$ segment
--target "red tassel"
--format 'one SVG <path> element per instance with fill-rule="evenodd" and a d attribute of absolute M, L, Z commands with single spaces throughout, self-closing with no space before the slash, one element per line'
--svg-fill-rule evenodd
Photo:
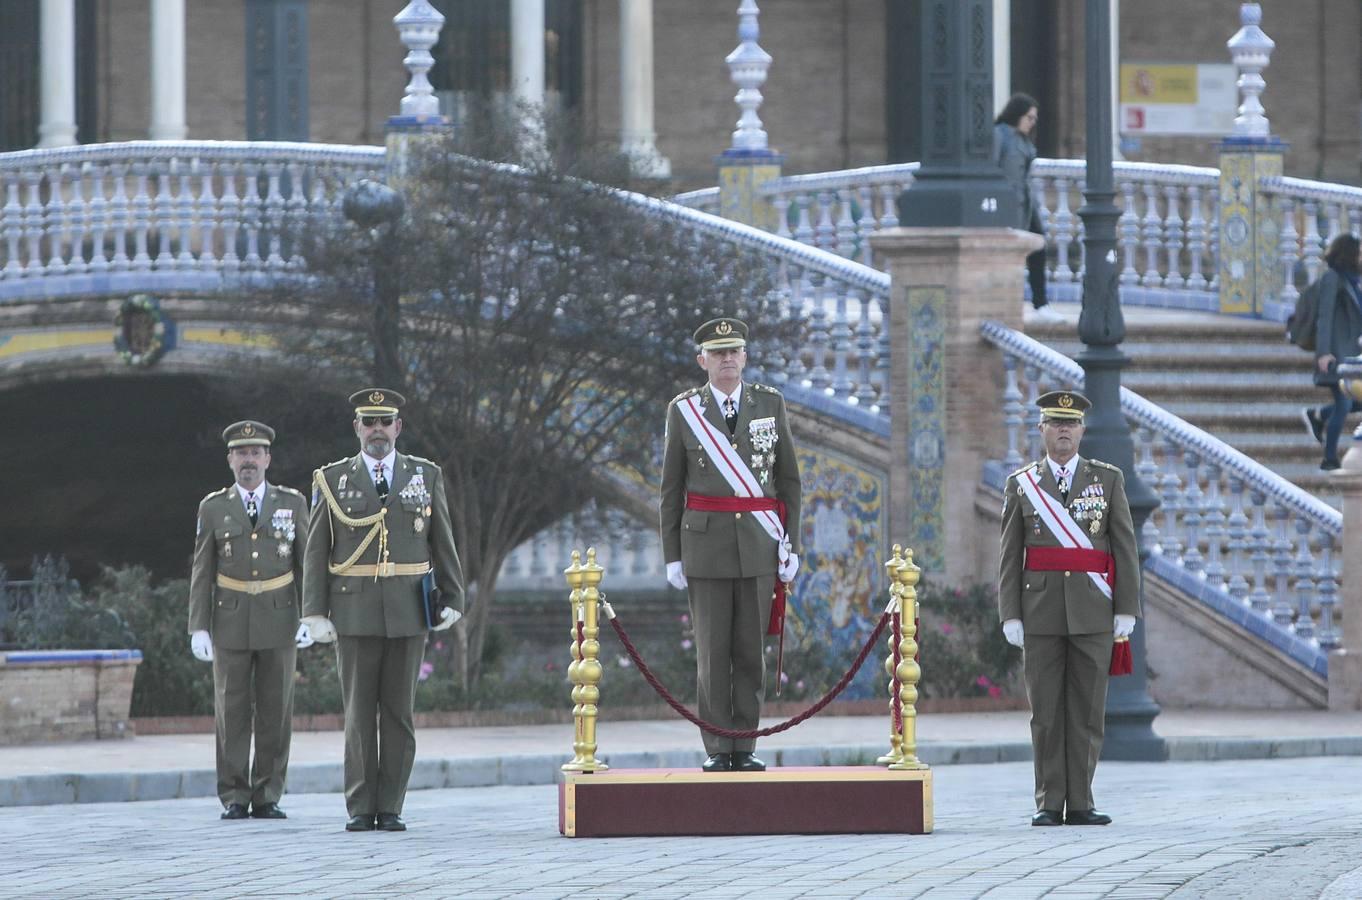
<path fill-rule="evenodd" d="M 1129 638 L 1119 638 L 1114 642 L 1109 672 L 1110 676 L 1117 677 L 1133 674 L 1133 658 Z"/>

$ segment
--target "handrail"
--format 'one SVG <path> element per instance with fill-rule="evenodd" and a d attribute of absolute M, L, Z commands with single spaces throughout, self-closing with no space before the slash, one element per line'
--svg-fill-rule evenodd
<path fill-rule="evenodd" d="M 1362 204 L 1362 188 L 1346 185 L 1322 182 L 1308 179 L 1280 176 L 1259 178 L 1259 189 L 1265 193 L 1314 201 Z"/>
<path fill-rule="evenodd" d="M 304 142 L 260 141 L 149 141 L 145 140 L 22 150 L 0 153 L 0 172 L 12 171 L 83 162 L 115 162 L 121 159 L 164 159 L 197 155 L 229 160 L 244 160 L 293 163 L 311 163 L 320 162 L 360 164 L 369 163 L 382 164 L 387 150 L 384 146 L 324 144 Z"/>
<path fill-rule="evenodd" d="M 864 167 L 830 172 L 785 176 L 764 182 L 759 188 L 760 192 L 767 195 L 783 193 L 793 190 L 815 191 L 833 189 L 854 185 L 874 185 L 907 180 L 918 170 L 920 162 L 903 163 Z"/>
<path fill-rule="evenodd" d="M 1283 507 L 1308 520 L 1328 534 L 1336 537 L 1342 534 L 1342 515 L 1330 506 L 1214 436 L 1169 413 L 1127 388 L 1121 387 L 1121 407 L 1124 414 L 1142 426 L 1196 453 L 1243 480 L 1246 484 L 1270 497 Z M 1083 384 L 1084 372 L 1076 362 L 1031 338 L 996 321 L 989 320 L 981 324 L 980 331 L 985 340 L 1039 368 L 1057 379 L 1079 385 Z"/>

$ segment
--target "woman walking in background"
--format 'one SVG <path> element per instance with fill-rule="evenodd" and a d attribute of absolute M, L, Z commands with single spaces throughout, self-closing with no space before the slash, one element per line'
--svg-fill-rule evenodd
<path fill-rule="evenodd" d="M 1338 361 L 1359 354 L 1359 339 L 1362 335 L 1362 286 L 1359 281 L 1362 264 L 1362 242 L 1353 234 L 1343 233 L 1332 239 L 1324 257 L 1328 267 L 1319 282 L 1315 351 L 1316 365 L 1313 374 L 1314 384 L 1330 388 L 1334 402 L 1318 409 L 1306 408 L 1305 418 L 1313 436 L 1324 443 L 1324 458 L 1319 468 L 1326 471 L 1339 468 L 1338 442 L 1347 414 L 1354 409 L 1353 397 L 1343 393 L 1337 368 Z"/>
<path fill-rule="evenodd" d="M 1044 236 L 1038 207 L 1033 200 L 1029 178 L 1030 168 L 1037 154 L 1033 139 L 1034 130 L 1038 119 L 1038 108 L 1035 99 L 1025 93 L 1017 93 L 1009 99 L 995 120 L 993 148 L 993 158 L 1014 190 L 1018 203 L 1018 219 L 1014 227 Z M 1049 322 L 1062 321 L 1062 317 L 1048 306 L 1046 294 L 1046 250 L 1042 248 L 1025 257 L 1036 321 Z"/>

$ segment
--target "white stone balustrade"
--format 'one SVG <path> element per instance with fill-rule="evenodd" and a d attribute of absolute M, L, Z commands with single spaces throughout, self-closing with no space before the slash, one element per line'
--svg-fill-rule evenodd
<path fill-rule="evenodd" d="M 1287 177 L 1264 178 L 1259 185 L 1260 193 L 1266 197 L 1276 215 L 1279 275 L 1276 280 L 1280 287 L 1278 292 L 1264 299 L 1264 312 L 1269 317 L 1284 320 L 1294 308 L 1300 289 L 1323 273 L 1323 255 L 1332 238 L 1343 232 L 1362 233 L 1362 188 Z"/>
<path fill-rule="evenodd" d="M 1122 387 L 1122 407 L 1130 423 L 1136 450 L 1136 471 L 1162 501 L 1144 525 L 1144 544 L 1166 572 L 1167 565 L 1239 615 L 1251 629 L 1270 638 L 1274 633 L 1285 649 L 1294 646 L 1317 659 L 1340 644 L 1341 634 L 1337 606 L 1339 575 L 1335 563 L 1342 539 L 1342 514 L 1220 441 Z M 1002 415 L 1009 438 L 1000 465 L 1009 471 L 1040 454 L 1030 402 L 1042 391 L 1082 385 L 1082 369 L 1070 359 L 999 323 L 987 322 L 981 334 L 1004 354 L 1006 382 L 1002 387 Z M 1023 458 L 1019 452 L 1024 443 L 1030 452 Z"/>
<path fill-rule="evenodd" d="M 593 503 L 576 513 L 567 516 L 519 546 L 507 557 L 497 581 L 498 591 L 562 591 L 563 569 L 570 565 L 571 551 L 588 545 L 597 548 L 597 562 L 607 568 L 611 590 L 667 590 L 664 559 L 656 522 L 642 523 L 617 510 L 602 510 Z"/>
<path fill-rule="evenodd" d="M 385 148 L 293 143 L 201 142 L 130 142 L 0 154 L 0 298 L 57 295 L 117 288 L 212 287 L 223 278 L 301 270 L 304 264 L 290 235 L 309 218 L 336 210 L 343 187 L 360 178 L 383 178 Z"/>

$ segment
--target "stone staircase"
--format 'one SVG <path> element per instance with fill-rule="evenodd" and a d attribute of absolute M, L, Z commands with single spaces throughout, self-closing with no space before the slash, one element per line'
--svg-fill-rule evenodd
<path fill-rule="evenodd" d="M 1201 313 L 1126 307 L 1127 336 L 1122 348 L 1132 361 L 1121 375 L 1125 386 L 1215 436 L 1337 508 L 1340 499 L 1330 487 L 1329 473 L 1318 470 L 1323 450 L 1307 434 L 1299 412 L 1303 406 L 1326 403 L 1329 393 L 1311 383 L 1312 356 L 1285 341 L 1282 324 Z M 1076 334 L 1078 304 L 1054 304 L 1066 321 L 1055 323 L 1027 322 L 1025 333 L 1067 356 L 1076 357 L 1083 347 Z M 1348 450 L 1354 418 L 1349 420 L 1339 444 L 1340 455 Z"/>

